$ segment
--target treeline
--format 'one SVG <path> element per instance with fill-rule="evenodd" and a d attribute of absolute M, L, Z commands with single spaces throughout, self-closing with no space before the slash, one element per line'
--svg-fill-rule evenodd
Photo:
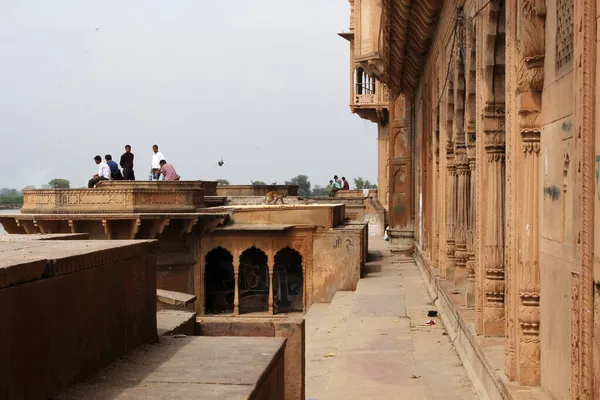
<path fill-rule="evenodd" d="M 14 189 L 4 188 L 0 188 L 0 206 L 3 208 L 10 208 L 14 207 L 21 206 L 23 202 L 23 196 L 20 190 Z"/>
<path fill-rule="evenodd" d="M 0 188 L 0 208 L 13 208 L 22 206 L 23 202 L 23 195 L 21 190 L 10 188 Z M 68 180 L 60 178 L 55 178 L 50 181 L 46 184 L 41 186 L 42 189 L 57 188 L 70 188 L 70 183 Z M 23 188 L 23 190 L 36 189 L 36 187 L 32 185 L 28 185 Z"/>
<path fill-rule="evenodd" d="M 302 197 L 317 197 L 328 196 L 330 192 L 326 185 L 322 186 L 317 184 L 313 186 L 312 185 L 307 175 L 299 175 L 288 180 L 283 183 L 286 185 L 298 185 L 298 194 Z M 377 185 L 371 184 L 369 180 L 365 180 L 361 177 L 354 178 L 354 186 L 350 189 L 377 189 Z M 225 179 L 218 179 L 217 182 L 221 185 L 229 185 L 229 181 Z M 266 185 L 265 181 L 258 180 L 250 182 L 255 185 Z M 272 182 L 273 186 L 277 184 L 277 182 Z"/>

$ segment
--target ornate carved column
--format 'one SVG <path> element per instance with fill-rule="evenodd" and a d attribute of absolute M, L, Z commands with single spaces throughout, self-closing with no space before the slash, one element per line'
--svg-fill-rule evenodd
<path fill-rule="evenodd" d="M 540 341 L 539 337 L 540 319 L 540 291 L 539 246 L 540 233 L 538 213 L 539 207 L 539 159 L 541 124 L 540 120 L 542 92 L 544 81 L 543 71 L 545 50 L 545 1 L 520 0 L 518 4 L 518 36 L 517 47 L 519 55 L 517 91 L 517 111 L 519 118 L 519 128 L 523 153 L 521 173 L 523 178 L 522 209 L 522 220 L 519 227 L 520 251 L 518 281 L 518 290 L 520 302 L 518 309 L 518 351 L 517 376 L 520 384 L 534 386 L 540 384 Z"/>
<path fill-rule="evenodd" d="M 270 315 L 274 315 L 274 301 L 273 284 L 274 264 L 274 260 L 272 256 L 269 256 L 267 265 L 268 269 L 269 279 L 268 283 L 269 287 L 268 304 L 268 310 Z"/>
<path fill-rule="evenodd" d="M 469 168 L 469 173 L 467 182 L 468 190 L 467 223 L 467 259 L 466 263 L 467 275 L 467 284 L 466 288 L 465 301 L 467 308 L 475 308 L 476 294 L 476 274 L 475 241 L 477 204 L 476 193 L 476 142 L 477 86 L 476 46 L 477 42 L 476 38 L 475 21 L 467 24 L 465 28 L 466 38 L 466 69 L 466 87 L 465 126 L 467 149 L 467 157 Z"/>
<path fill-rule="evenodd" d="M 446 147 L 447 175 L 446 189 L 447 187 L 446 210 L 446 257 L 447 259 L 445 267 L 441 272 L 442 278 L 449 279 L 454 279 L 454 275 L 456 262 L 455 257 L 455 240 L 454 238 L 455 224 L 454 220 L 455 216 L 456 182 L 456 167 L 454 163 L 454 147 L 452 142 L 447 142 Z"/>
<path fill-rule="evenodd" d="M 489 105 L 486 111 L 488 115 L 484 120 L 484 144 L 487 157 L 486 179 L 487 185 L 487 191 L 486 195 L 487 203 L 485 218 L 484 245 L 484 298 L 483 321 L 483 335 L 488 336 L 504 336 L 505 320 L 504 298 L 505 293 L 504 246 L 504 211 L 505 145 L 504 118 L 495 116 Z"/>
<path fill-rule="evenodd" d="M 467 132 L 468 140 L 467 155 L 469 168 L 468 183 L 469 200 L 468 201 L 467 228 L 467 259 L 466 263 L 467 275 L 467 282 L 465 299 L 467 308 L 475 308 L 475 270 L 476 266 L 475 255 L 475 242 L 474 242 L 476 226 L 476 186 L 475 182 L 476 172 L 475 141 L 475 125 L 469 125 Z"/>
<path fill-rule="evenodd" d="M 600 386 L 598 378 L 600 374 L 600 363 L 598 359 L 600 347 L 600 324 L 596 321 L 598 314 L 598 301 L 594 286 L 599 274 L 594 271 L 594 258 L 598 256 L 597 245 L 598 241 L 593 221 L 599 218 L 594 209 L 597 188 L 593 179 L 598 179 L 598 175 L 594 175 L 599 147 L 596 121 L 598 117 L 596 105 L 598 76 L 596 70 L 598 64 L 597 53 L 597 24 L 598 3 L 594 0 L 575 0 L 574 5 L 574 47 L 575 105 L 574 109 L 575 131 L 575 162 L 578 167 L 576 183 L 576 193 L 580 199 L 580 205 L 574 223 L 578 239 L 576 254 L 576 264 L 572 273 L 571 358 L 571 398 L 582 399 L 600 399 Z"/>
<path fill-rule="evenodd" d="M 466 147 L 464 143 L 464 134 L 463 141 L 458 141 L 455 149 L 455 163 L 456 185 L 455 224 L 454 239 L 455 237 L 455 253 L 454 255 L 456 264 L 455 277 L 455 290 L 461 291 L 465 291 L 466 287 L 466 264 L 468 259 L 467 244 L 467 225 L 468 189 L 469 167 Z"/>
<path fill-rule="evenodd" d="M 238 258 L 234 258 L 233 264 L 234 274 L 235 289 L 234 290 L 234 315 L 239 315 L 239 270 L 240 266 Z"/>
<path fill-rule="evenodd" d="M 454 287 L 456 291 L 466 292 L 466 264 L 468 259 L 467 246 L 468 179 L 469 171 L 465 133 L 464 132 L 466 98 L 465 97 L 466 82 L 465 73 L 465 32 L 462 8 L 458 8 L 456 17 L 457 23 L 456 33 L 457 37 L 457 46 L 455 56 L 456 63 L 454 77 L 454 109 L 453 136 L 455 144 L 454 152 L 455 158 L 456 188 L 454 221 L 455 225 L 454 237 L 455 243 L 455 258 L 456 266 L 454 282 Z"/>

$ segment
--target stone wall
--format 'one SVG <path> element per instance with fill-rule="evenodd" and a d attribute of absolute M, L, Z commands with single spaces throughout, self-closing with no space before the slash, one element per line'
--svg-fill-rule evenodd
<path fill-rule="evenodd" d="M 32 241 L 0 244 L 0 339 L 0 391 L 6 399 L 48 398 L 77 379 L 90 374 L 125 354 L 140 344 L 156 338 L 156 242 L 101 242 L 76 240 L 78 241 Z"/>
<path fill-rule="evenodd" d="M 272 337 L 281 337 L 286 338 L 286 347 L 284 353 L 285 377 L 285 400 L 305 400 L 305 324 L 302 318 L 276 318 L 256 317 L 252 318 L 230 317 L 205 317 L 198 320 L 196 327 L 198 336 L 225 336 Z"/>
<path fill-rule="evenodd" d="M 361 271 L 363 255 L 363 240 L 361 236 L 361 230 L 336 229 L 328 231 L 324 230 L 316 232 L 314 236 L 313 253 L 313 279 L 312 302 L 317 303 L 330 303 L 337 291 L 354 291 L 361 276 Z"/>

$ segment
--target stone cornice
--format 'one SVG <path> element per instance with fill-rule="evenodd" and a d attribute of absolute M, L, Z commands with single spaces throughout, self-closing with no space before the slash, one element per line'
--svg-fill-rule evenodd
<path fill-rule="evenodd" d="M 441 0 L 383 0 L 382 18 L 384 71 L 381 79 L 386 83 L 391 93 L 395 97 L 402 93 L 411 94 L 415 91 L 424 67 L 435 30 L 442 4 Z"/>

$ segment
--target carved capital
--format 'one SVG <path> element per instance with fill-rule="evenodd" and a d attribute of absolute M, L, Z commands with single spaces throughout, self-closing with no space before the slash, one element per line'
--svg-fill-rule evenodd
<path fill-rule="evenodd" d="M 544 82 L 544 75 L 543 71 L 545 48 L 545 19 L 546 13 L 545 0 L 521 0 L 519 3 L 518 18 L 518 37 L 517 48 L 519 55 L 517 85 L 517 92 L 536 91 L 542 91 Z"/>

